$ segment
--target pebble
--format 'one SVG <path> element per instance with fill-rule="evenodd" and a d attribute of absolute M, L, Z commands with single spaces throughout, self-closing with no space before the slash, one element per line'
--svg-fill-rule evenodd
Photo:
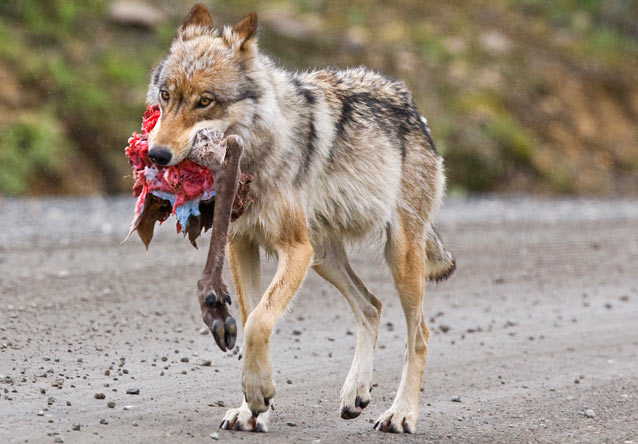
<path fill-rule="evenodd" d="M 81 427 L 81 424 L 77 423 L 74 423 L 72 426 L 72 430 L 75 431 L 80 431 Z"/>
<path fill-rule="evenodd" d="M 451 399 L 452 402 L 461 402 L 461 400 L 460 396 L 453 396 Z"/>
<path fill-rule="evenodd" d="M 451 328 L 447 325 L 442 324 L 442 325 L 439 326 L 440 331 L 444 333 L 447 333 L 450 329 Z"/>
<path fill-rule="evenodd" d="M 594 418 L 596 415 L 593 409 L 588 409 L 584 411 L 584 413 L 585 417 L 590 418 Z"/>
<path fill-rule="evenodd" d="M 214 432 L 209 435 L 213 440 L 219 440 L 220 438 L 219 433 L 215 432 Z"/>
<path fill-rule="evenodd" d="M 205 360 L 200 363 L 201 366 L 210 367 L 212 365 L 212 361 L 210 360 Z"/>
<path fill-rule="evenodd" d="M 139 422 L 135 421 L 131 424 L 136 427 L 139 425 Z"/>
<path fill-rule="evenodd" d="M 110 401 L 107 403 L 107 407 L 112 409 L 113 408 L 117 405 L 116 404 L 114 401 Z"/>
<path fill-rule="evenodd" d="M 139 388 L 130 388 L 128 389 L 127 389 L 126 393 L 130 395 L 139 395 L 140 391 Z"/>
<path fill-rule="evenodd" d="M 187 357 L 183 357 L 179 360 L 183 363 L 187 363 L 189 362 L 189 358 Z"/>
<path fill-rule="evenodd" d="M 56 436 L 54 439 L 54 443 L 64 443 L 64 439 L 60 436 Z"/>
<path fill-rule="evenodd" d="M 37 416 L 44 416 L 44 412 L 42 411 L 38 411 L 37 414 Z"/>
<path fill-rule="evenodd" d="M 94 396 L 94 398 L 100 400 L 105 399 L 105 394 L 103 393 L 95 393 Z"/>
<path fill-rule="evenodd" d="M 123 407 L 123 410 L 127 411 L 132 409 L 134 407 L 131 405 L 127 405 Z"/>
<path fill-rule="evenodd" d="M 109 424 L 108 423 L 108 421 L 107 420 L 103 418 L 103 419 L 100 420 L 99 423 L 105 425 Z"/>
<path fill-rule="evenodd" d="M 286 422 L 287 426 L 293 427 L 297 427 L 297 424 L 293 422 L 287 422 L 287 424 Z"/>

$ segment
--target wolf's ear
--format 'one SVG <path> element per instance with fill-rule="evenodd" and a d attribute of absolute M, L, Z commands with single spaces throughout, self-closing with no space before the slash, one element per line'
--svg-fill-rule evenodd
<path fill-rule="evenodd" d="M 182 31 L 189 26 L 196 25 L 207 27 L 213 27 L 213 23 L 212 18 L 207 8 L 204 4 L 200 3 L 196 3 L 189 12 L 179 30 Z"/>
<path fill-rule="evenodd" d="M 247 15 L 239 22 L 234 25 L 232 29 L 233 33 L 239 36 L 240 42 L 241 42 L 239 48 L 244 49 L 246 44 L 256 35 L 258 24 L 257 14 L 254 12 L 252 12 Z"/>

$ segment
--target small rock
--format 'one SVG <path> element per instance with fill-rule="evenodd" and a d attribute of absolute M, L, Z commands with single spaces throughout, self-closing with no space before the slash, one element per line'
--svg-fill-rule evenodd
<path fill-rule="evenodd" d="M 460 396 L 453 396 L 451 399 L 452 402 L 461 402 L 461 400 Z"/>
<path fill-rule="evenodd" d="M 64 443 L 64 439 L 60 436 L 56 436 L 54 439 L 54 443 Z"/>
<path fill-rule="evenodd" d="M 139 395 L 140 391 L 139 388 L 130 388 L 128 389 L 127 389 L 126 393 L 130 395 Z"/>
<path fill-rule="evenodd" d="M 584 412 L 584 416 L 588 418 L 594 418 L 596 415 L 593 409 L 586 409 Z"/>
<path fill-rule="evenodd" d="M 139 422 L 135 421 L 131 424 L 136 427 L 139 426 Z"/>
<path fill-rule="evenodd" d="M 166 15 L 160 10 L 150 5 L 141 2 L 121 1 L 111 3 L 108 13 L 111 20 L 118 24 L 132 26 L 149 29 L 154 29 L 159 24 L 163 23 L 166 19 Z"/>
<path fill-rule="evenodd" d="M 189 362 L 189 358 L 187 357 L 183 357 L 179 360 L 183 363 L 187 363 Z"/>
<path fill-rule="evenodd" d="M 44 416 L 44 412 L 42 411 L 38 411 L 37 414 L 37 416 Z"/>
<path fill-rule="evenodd" d="M 292 427 L 297 427 L 297 424 L 293 422 L 287 422 L 287 424 L 286 422 L 287 426 Z"/>
<path fill-rule="evenodd" d="M 219 433 L 215 432 L 214 432 L 209 435 L 213 440 L 219 440 L 220 438 Z"/>
<path fill-rule="evenodd" d="M 107 420 L 103 418 L 103 419 L 100 420 L 99 423 L 105 425 L 109 424 L 108 423 L 108 421 Z"/>
<path fill-rule="evenodd" d="M 127 405 L 123 407 L 123 410 L 128 411 L 132 409 L 134 407 L 131 405 Z"/>
<path fill-rule="evenodd" d="M 440 331 L 444 333 L 447 333 L 450 329 L 451 328 L 447 325 L 441 324 L 439 327 Z"/>
<path fill-rule="evenodd" d="M 206 360 L 202 361 L 199 365 L 207 367 L 210 367 L 212 365 L 212 361 L 210 360 Z"/>
<path fill-rule="evenodd" d="M 219 400 L 218 402 L 217 400 L 217 406 L 222 407 L 226 406 L 225 405 L 224 401 L 223 400 Z"/>
<path fill-rule="evenodd" d="M 77 423 L 74 423 L 72 426 L 72 430 L 75 431 L 80 431 L 81 427 L 81 424 Z"/>
<path fill-rule="evenodd" d="M 117 405 L 116 404 L 114 401 L 110 401 L 107 403 L 107 407 L 112 409 L 113 408 Z"/>
<path fill-rule="evenodd" d="M 105 399 L 105 394 L 103 393 L 95 393 L 94 396 L 94 398 L 100 400 Z"/>

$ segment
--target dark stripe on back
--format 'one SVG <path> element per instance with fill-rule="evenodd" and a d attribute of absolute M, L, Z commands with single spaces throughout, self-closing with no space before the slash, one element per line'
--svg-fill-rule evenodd
<path fill-rule="evenodd" d="M 407 94 L 403 95 L 400 102 L 394 102 L 386 98 L 376 96 L 368 92 L 346 93 L 342 98 L 342 104 L 341 115 L 336 125 L 337 137 L 345 137 L 348 125 L 361 124 L 366 121 L 375 121 L 388 137 L 397 139 L 402 159 L 406 157 L 406 148 L 405 144 L 407 135 L 413 130 L 420 129 L 428 140 L 431 149 L 436 152 L 432 139 L 427 128 L 421 119 L 421 116 L 416 107 Z M 330 161 L 334 160 L 331 152 Z"/>
<path fill-rule="evenodd" d="M 291 80 L 296 89 L 297 94 L 305 99 L 308 105 L 313 105 L 316 103 L 317 99 L 314 92 L 309 89 L 308 86 L 303 83 L 299 78 L 293 77 Z"/>

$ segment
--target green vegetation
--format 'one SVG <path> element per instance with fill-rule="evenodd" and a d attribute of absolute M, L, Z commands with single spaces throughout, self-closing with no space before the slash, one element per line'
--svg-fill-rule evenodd
<path fill-rule="evenodd" d="M 609 0 L 526 0 L 439 2 L 404 0 L 392 3 L 381 1 L 302 0 L 236 1 L 209 0 L 217 24 L 230 23 L 252 9 L 261 16 L 260 46 L 282 64 L 293 69 L 364 64 L 407 83 L 424 115 L 428 116 L 439 151 L 445 155 L 452 192 L 484 191 L 562 193 L 636 193 L 638 189 L 638 126 L 635 99 L 638 93 L 638 3 Z M 150 67 L 161 57 L 192 0 L 147 2 L 165 15 L 153 28 L 126 25 L 110 20 L 108 0 L 6 0 L 0 4 L 0 163 L 0 194 L 124 192 L 130 189 L 129 168 L 121 151 L 130 133 L 139 128 Z M 80 169 L 96 179 L 89 184 L 62 180 L 67 174 Z"/>
<path fill-rule="evenodd" d="M 0 145 L 2 149 L 0 153 L 0 188 L 9 194 L 24 194 L 28 189 L 27 179 L 46 174 L 48 170 L 53 170 L 63 162 L 70 149 L 71 144 L 65 137 L 56 119 L 46 112 L 38 114 L 22 116 L 0 131 Z"/>

